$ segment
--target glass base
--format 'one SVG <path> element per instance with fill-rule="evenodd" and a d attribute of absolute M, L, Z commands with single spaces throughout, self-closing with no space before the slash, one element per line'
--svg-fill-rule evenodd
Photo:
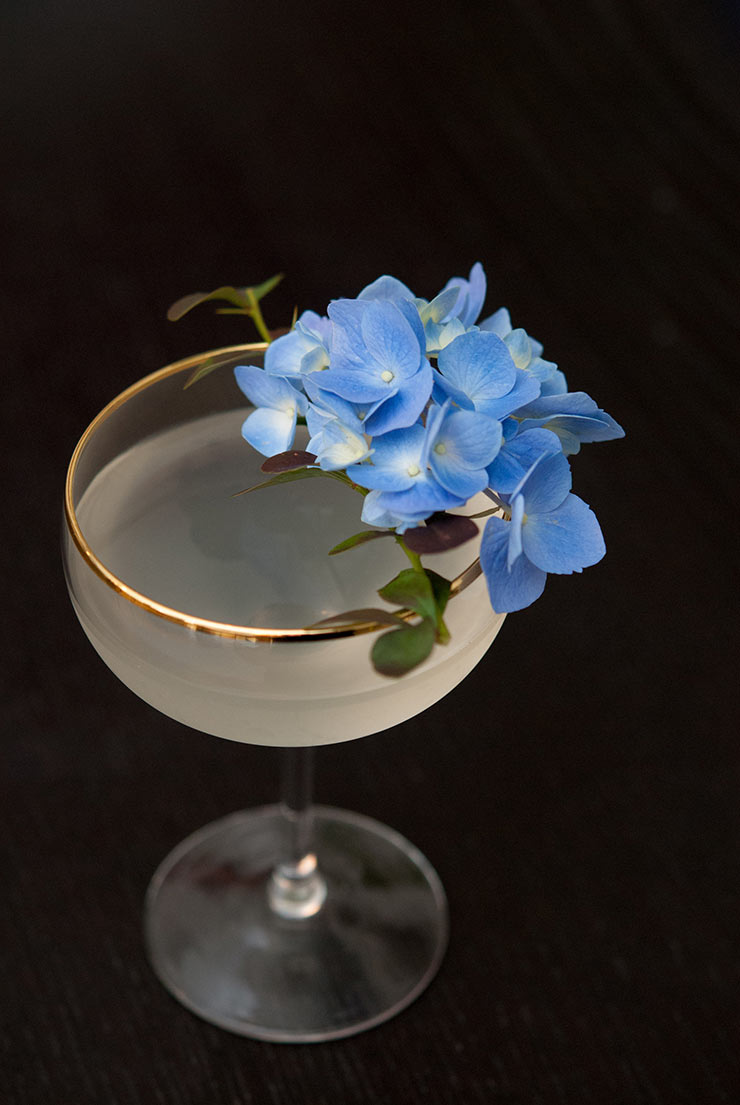
<path fill-rule="evenodd" d="M 446 898 L 437 874 L 417 849 L 395 831 L 362 815 L 320 806 L 314 808 L 314 849 L 328 889 L 324 903 L 313 916 L 286 920 L 271 909 L 268 898 L 271 874 L 279 859 L 284 823 L 279 805 L 234 814 L 207 826 L 183 841 L 160 865 L 149 887 L 146 905 L 146 937 L 152 966 L 163 983 L 180 1002 L 206 1020 L 241 1035 L 277 1042 L 315 1042 L 345 1037 L 377 1025 L 401 1011 L 422 992 L 435 975 L 446 948 L 448 932 Z"/>

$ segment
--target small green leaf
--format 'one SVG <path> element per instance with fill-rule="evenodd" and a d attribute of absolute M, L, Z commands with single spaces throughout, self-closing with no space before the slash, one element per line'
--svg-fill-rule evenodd
<path fill-rule="evenodd" d="M 284 277 L 284 273 L 278 273 L 256 286 L 250 288 L 255 300 L 259 301 L 278 285 Z"/>
<path fill-rule="evenodd" d="M 232 497 L 238 497 L 253 491 L 295 481 L 301 479 L 317 477 L 323 477 L 338 480 L 347 486 L 351 486 L 350 480 L 342 473 L 337 471 L 325 471 L 318 468 L 301 468 L 280 473 L 265 481 L 247 488 L 235 493 Z"/>
<path fill-rule="evenodd" d="M 377 592 L 382 598 L 391 603 L 396 603 L 402 606 L 407 606 L 424 617 L 436 618 L 436 605 L 432 586 L 426 573 L 410 568 L 402 571 L 392 580 Z"/>
<path fill-rule="evenodd" d="M 208 293 L 192 293 L 181 298 L 171 305 L 167 312 L 167 318 L 171 321 L 177 321 L 196 306 L 207 301 L 217 299 L 223 299 L 235 306 L 243 309 L 249 306 L 248 300 L 244 290 L 229 286 L 222 286 Z"/>
<path fill-rule="evenodd" d="M 201 380 L 222 365 L 232 363 L 233 357 L 228 358 L 212 359 L 206 362 L 194 371 L 188 378 L 183 386 L 183 391 Z"/>
<path fill-rule="evenodd" d="M 427 569 L 426 574 L 430 582 L 434 596 L 436 606 L 440 619 L 446 608 L 450 593 L 451 585 L 450 581 L 433 571 Z"/>
<path fill-rule="evenodd" d="M 434 621 L 430 618 L 425 618 L 417 625 L 395 629 L 383 634 L 377 638 L 371 652 L 372 664 L 380 674 L 391 677 L 400 677 L 422 663 L 430 654 L 434 645 L 436 634 Z"/>
<path fill-rule="evenodd" d="M 473 519 L 477 519 L 491 516 L 495 514 L 501 514 L 503 507 L 496 506 L 486 510 L 481 511 L 469 516 L 465 516 Z"/>
<path fill-rule="evenodd" d="M 298 450 L 290 450 L 272 456 L 266 459 L 261 466 L 261 471 L 268 473 L 277 473 L 294 471 L 315 463 L 317 456 L 309 452 Z"/>
<path fill-rule="evenodd" d="M 233 497 L 237 497 L 258 490 L 286 483 L 292 482 L 296 480 L 316 477 L 331 476 L 333 473 L 325 472 L 317 468 L 301 468 L 295 470 L 281 473 L 263 482 L 244 489 L 235 493 Z"/>
<path fill-rule="evenodd" d="M 359 608 L 320 620 L 307 628 L 314 628 L 324 626 L 342 624 L 350 624 L 356 622 L 372 622 L 384 625 L 389 625 L 403 627 L 407 624 L 404 620 L 394 613 L 378 608 Z"/>
<path fill-rule="evenodd" d="M 329 550 L 328 555 L 335 555 L 342 552 L 375 539 L 394 535 L 394 531 L 389 529 L 387 530 L 369 530 L 358 533 L 339 543 Z"/>
<path fill-rule="evenodd" d="M 434 571 L 427 569 L 426 573 L 430 581 L 435 599 L 437 639 L 440 644 L 447 644 L 451 638 L 443 617 L 449 598 L 451 589 L 451 582 Z"/>

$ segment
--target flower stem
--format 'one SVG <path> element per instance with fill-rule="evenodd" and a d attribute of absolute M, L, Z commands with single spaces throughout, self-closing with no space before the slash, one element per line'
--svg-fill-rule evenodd
<path fill-rule="evenodd" d="M 408 548 L 403 539 L 402 535 L 396 534 L 396 540 L 405 553 L 414 569 L 422 574 L 426 574 L 419 555 Z M 437 606 L 436 615 L 437 642 L 441 644 L 447 644 L 450 639 L 450 634 L 442 616 L 440 609 Z"/>
<path fill-rule="evenodd" d="M 251 288 L 246 288 L 246 294 L 249 306 L 248 312 L 263 340 L 269 344 L 272 339 L 263 317 L 260 305 Z"/>
<path fill-rule="evenodd" d="M 411 563 L 413 568 L 417 571 L 423 573 L 424 571 L 420 556 L 407 547 L 401 534 L 395 534 L 395 539 L 406 555 Z"/>

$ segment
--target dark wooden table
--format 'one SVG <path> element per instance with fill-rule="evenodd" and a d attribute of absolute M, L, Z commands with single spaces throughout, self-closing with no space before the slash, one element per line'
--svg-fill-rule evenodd
<path fill-rule="evenodd" d="M 2 115 L 4 515 L 2 893 L 0 897 L 3 1024 L 0 1083 L 2 1105 L 437 1105 L 505 1102 L 520 1105 L 666 1105 L 737 1102 L 740 1091 L 740 902 L 736 596 L 740 143 L 740 26 L 731 5 L 691 0 L 569 4 L 340 5 L 201 3 L 10 3 L 3 8 Z M 453 938 L 439 978 L 417 1003 L 385 1026 L 344 1042 L 315 1046 L 262 1045 L 205 1025 L 173 1002 L 151 975 L 140 940 L 141 898 L 156 863 L 188 832 L 232 810 L 273 800 L 278 772 L 274 752 L 202 736 L 156 714 L 118 683 L 90 649 L 67 601 L 57 552 L 63 470 L 80 431 L 106 401 L 139 376 L 190 352 L 245 339 L 244 323 L 203 311 L 172 327 L 165 307 L 183 292 L 288 273 L 269 304 L 275 324 L 288 322 L 294 305 L 319 309 L 388 270 L 428 296 L 480 258 L 489 273 L 489 308 L 505 303 L 564 369 L 628 428 L 627 441 L 585 448 L 574 464 L 576 490 L 598 511 L 610 554 L 578 579 L 552 579 L 538 605 L 509 619 L 497 644 L 468 680 L 433 710 L 395 730 L 320 753 L 318 798 L 384 819 L 420 845 L 442 874 L 452 906 Z"/>

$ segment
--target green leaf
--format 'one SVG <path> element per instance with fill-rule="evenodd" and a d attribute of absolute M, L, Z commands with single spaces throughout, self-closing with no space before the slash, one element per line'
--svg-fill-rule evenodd
<path fill-rule="evenodd" d="M 469 516 L 465 516 L 473 519 L 477 519 L 491 516 L 495 514 L 501 514 L 503 507 L 496 506 L 486 510 L 481 511 Z"/>
<path fill-rule="evenodd" d="M 426 574 L 430 582 L 434 596 L 436 606 L 440 619 L 444 613 L 450 594 L 451 582 L 434 571 L 427 569 Z"/>
<path fill-rule="evenodd" d="M 375 539 L 389 536 L 393 536 L 395 531 L 390 529 L 386 530 L 369 530 L 358 533 L 339 543 L 329 550 L 328 555 L 335 555 L 342 552 Z"/>
<path fill-rule="evenodd" d="M 222 299 L 241 309 L 247 308 L 249 304 L 245 289 L 238 289 L 232 286 L 222 286 L 208 293 L 192 293 L 181 298 L 171 305 L 167 312 L 167 318 L 171 321 L 177 321 L 196 306 L 209 300 Z"/>
<path fill-rule="evenodd" d="M 258 285 L 252 287 L 248 290 L 252 292 L 254 299 L 258 301 L 264 297 L 280 283 L 284 277 L 284 273 L 278 273 Z"/>
<path fill-rule="evenodd" d="M 377 592 L 386 601 L 409 607 L 423 617 L 430 617 L 436 620 L 436 604 L 431 583 L 426 572 L 420 572 L 410 568 L 402 571 L 392 580 Z"/>
<path fill-rule="evenodd" d="M 280 473 L 270 479 L 237 492 L 231 497 L 237 497 L 261 489 L 292 482 L 296 480 L 317 477 L 339 478 L 344 484 L 349 482 L 337 472 L 324 471 L 318 468 L 301 468 L 294 470 Z"/>
<path fill-rule="evenodd" d="M 396 614 L 379 608 L 359 608 L 326 618 L 312 624 L 309 628 L 341 624 L 350 624 L 354 622 L 373 622 L 384 625 L 389 625 L 402 627 L 406 626 L 406 622 Z"/>
<path fill-rule="evenodd" d="M 436 634 L 434 619 L 425 618 L 417 625 L 395 629 L 378 637 L 371 651 L 372 664 L 380 674 L 391 677 L 400 677 L 422 663 L 430 654 L 434 645 Z"/>
<path fill-rule="evenodd" d="M 188 378 L 183 386 L 183 390 L 188 388 L 208 375 L 222 365 L 232 363 L 234 358 L 230 358 L 212 359 L 206 362 L 194 371 Z"/>
<path fill-rule="evenodd" d="M 443 617 L 450 596 L 451 582 L 434 571 L 427 569 L 426 573 L 430 581 L 434 596 L 436 608 L 436 617 L 437 641 L 442 644 L 447 644 L 451 638 Z"/>

